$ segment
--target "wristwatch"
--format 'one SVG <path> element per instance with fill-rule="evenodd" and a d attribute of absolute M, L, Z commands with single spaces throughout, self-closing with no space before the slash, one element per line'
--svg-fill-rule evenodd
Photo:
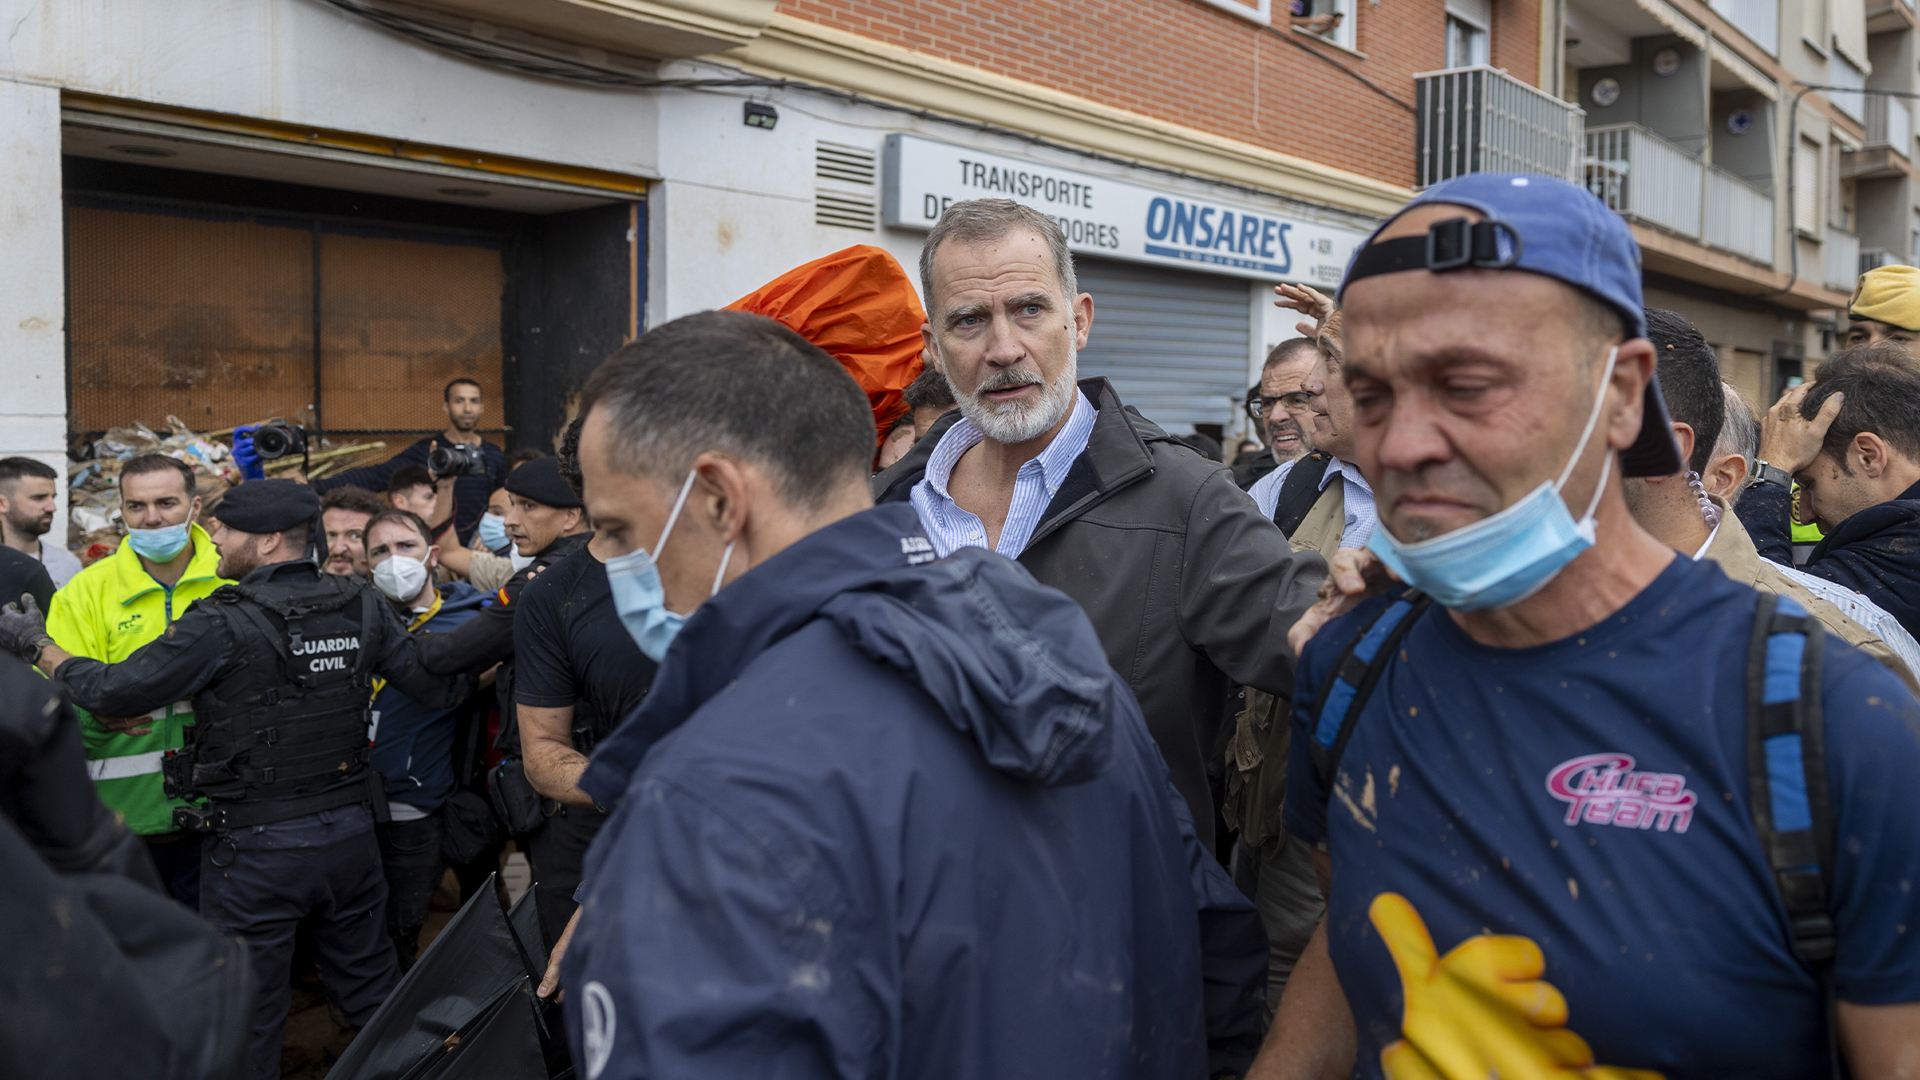
<path fill-rule="evenodd" d="M 1792 478 L 1788 472 L 1761 459 L 1755 459 L 1752 474 L 1745 486 L 1749 490 L 1762 485 L 1770 484 L 1775 485 L 1786 491 L 1792 491 Z"/>

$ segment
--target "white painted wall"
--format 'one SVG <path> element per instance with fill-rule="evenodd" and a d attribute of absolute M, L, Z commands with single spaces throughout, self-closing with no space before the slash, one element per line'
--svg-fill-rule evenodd
<path fill-rule="evenodd" d="M 0 456 L 27 455 L 43 460 L 65 476 L 66 422 L 63 225 L 60 210 L 61 174 L 58 88 L 48 85 L 0 79 L 0 268 L 0 405 Z M 66 486 L 60 483 L 60 512 L 53 535 L 56 542 L 65 540 Z"/>
<path fill-rule="evenodd" d="M 597 88 L 516 74 L 419 46 L 318 0 L 0 0 L 0 73 L 113 97 L 289 122 L 581 166 L 654 176 L 655 100 L 649 92 Z"/>
<path fill-rule="evenodd" d="M 518 75 L 426 49 L 314 0 L 0 0 L 0 143 L 5 181 L 0 183 L 0 387 L 0 456 L 26 452 L 64 471 L 66 422 L 60 96 L 64 90 L 299 124 L 645 176 L 655 175 L 656 98 L 647 92 L 601 89 Z M 67 518 L 63 483 L 60 520 Z"/>

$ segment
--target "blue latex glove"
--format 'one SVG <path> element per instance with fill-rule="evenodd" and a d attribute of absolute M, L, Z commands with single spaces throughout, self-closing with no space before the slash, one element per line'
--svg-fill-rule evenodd
<path fill-rule="evenodd" d="M 235 428 L 233 433 L 232 456 L 244 479 L 249 480 L 259 480 L 265 478 L 263 463 L 254 449 L 253 433 L 258 425 L 242 425 Z"/>

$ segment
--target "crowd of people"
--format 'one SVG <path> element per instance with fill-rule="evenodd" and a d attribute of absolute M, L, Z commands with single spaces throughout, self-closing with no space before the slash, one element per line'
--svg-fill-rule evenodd
<path fill-rule="evenodd" d="M 60 478 L 27 458 L 0 463 L 0 644 L 46 675 L 12 786 L 64 769 L 98 796 L 83 843 L 18 796 L 11 821 L 52 875 L 128 875 L 204 918 L 203 959 L 237 934 L 256 986 L 234 1075 L 277 1077 L 296 937 L 305 936 L 344 1021 L 365 1025 L 417 958 L 436 887 L 485 890 L 510 843 L 530 861 L 548 1001 L 559 1001 L 577 1076 L 1486 1078 L 1907 1076 L 1920 1060 L 1920 788 L 1920 358 L 1920 271 L 1892 267 L 1862 275 L 1845 346 L 1761 413 L 1724 379 L 1713 347 L 1678 313 L 1645 307 L 1631 231 L 1585 190 L 1547 178 L 1482 173 L 1431 187 L 1368 238 L 1335 298 L 1292 284 L 1275 290 L 1301 333 L 1271 351 L 1245 405 L 1259 437 L 1224 467 L 1215 448 L 1167 432 L 1076 366 L 1097 318 L 1056 220 L 1006 199 L 953 203 L 925 240 L 916 292 L 884 251 L 850 248 L 722 310 L 659 325 L 602 363 L 553 453 L 501 450 L 476 434 L 486 404 L 470 379 L 445 387 L 446 429 L 381 464 L 322 479 L 248 479 L 205 506 L 190 467 L 153 453 L 119 469 L 124 542 L 85 570 L 46 536 Z M 197 1046 L 221 1025 L 159 1026 L 146 1037 Z"/>

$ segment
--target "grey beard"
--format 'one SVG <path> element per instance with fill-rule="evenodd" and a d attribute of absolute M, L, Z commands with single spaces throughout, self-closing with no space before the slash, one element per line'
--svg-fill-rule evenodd
<path fill-rule="evenodd" d="M 996 405 L 985 401 L 981 395 L 991 389 L 1003 389 L 1009 383 L 994 387 L 991 376 L 971 393 L 958 395 L 958 404 L 963 416 L 981 430 L 986 437 L 1002 444 L 1024 443 L 1047 433 L 1063 418 L 1074 405 L 1077 388 L 1077 350 L 1070 351 L 1068 363 L 1054 382 L 1042 385 L 1041 394 L 1030 404 Z"/>

